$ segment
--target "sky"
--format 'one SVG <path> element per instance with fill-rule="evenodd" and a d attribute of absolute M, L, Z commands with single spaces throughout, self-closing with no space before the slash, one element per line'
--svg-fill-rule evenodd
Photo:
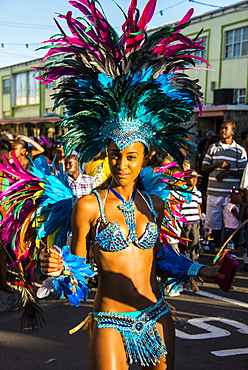
<path fill-rule="evenodd" d="M 80 16 L 80 12 L 65 0 L 0 0 L 0 67 L 3 67 L 20 63 L 42 57 L 47 52 L 44 50 L 35 51 L 41 45 L 42 41 L 48 40 L 53 35 L 57 33 L 57 29 L 53 19 L 58 13 L 65 14 L 69 10 L 73 10 L 73 17 Z M 157 4 L 155 13 L 149 27 L 155 27 L 181 19 L 188 10 L 193 7 L 195 10 L 194 15 L 197 15 L 240 2 L 241 1 L 229 0 L 157 0 Z M 110 23 L 119 32 L 124 19 L 123 15 L 116 5 L 112 0 L 100 0 Z M 126 12 L 131 0 L 115 0 Z M 138 9 L 143 10 L 147 0 L 138 0 Z M 64 22 L 60 19 L 60 24 L 66 29 Z"/>

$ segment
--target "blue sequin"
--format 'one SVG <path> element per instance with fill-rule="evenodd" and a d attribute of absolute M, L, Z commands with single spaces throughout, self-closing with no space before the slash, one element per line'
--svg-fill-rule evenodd
<path fill-rule="evenodd" d="M 136 362 L 141 364 L 141 366 L 148 366 L 151 364 L 156 365 L 156 364 L 161 356 L 166 356 L 167 353 L 166 348 L 163 344 L 160 336 L 157 330 L 156 325 L 157 320 L 162 316 L 166 314 L 170 311 L 166 303 L 165 298 L 161 298 L 155 304 L 139 312 L 138 316 L 133 316 L 132 312 L 128 313 L 98 312 L 94 312 L 93 314 L 97 321 L 98 328 L 113 328 L 120 332 L 123 337 L 125 347 L 128 358 L 128 362 L 131 364 Z"/>
<path fill-rule="evenodd" d="M 144 233 L 139 239 L 135 233 L 136 237 L 134 238 L 132 232 L 132 240 L 124 238 L 120 226 L 117 222 L 109 222 L 107 225 L 107 222 L 102 203 L 99 193 L 96 191 L 92 191 L 97 197 L 99 205 L 101 218 L 102 222 L 106 224 L 106 228 L 104 229 L 96 236 L 95 241 L 103 250 L 112 252 L 115 251 L 119 251 L 127 248 L 132 241 L 136 245 L 141 249 L 149 249 L 153 248 L 159 236 L 159 231 L 156 222 L 148 222 Z M 146 193 L 144 192 L 148 199 L 153 215 L 157 217 L 157 214 L 154 208 L 151 197 Z"/>

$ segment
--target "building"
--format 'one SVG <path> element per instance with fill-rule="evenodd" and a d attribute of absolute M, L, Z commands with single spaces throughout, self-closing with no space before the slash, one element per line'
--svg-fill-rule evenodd
<path fill-rule="evenodd" d="M 194 53 L 208 60 L 211 65 L 210 69 L 202 70 L 191 70 L 188 74 L 193 78 L 198 78 L 204 94 L 202 117 L 199 117 L 199 109 L 196 107 L 194 118 L 197 123 L 195 130 L 201 129 L 204 135 L 207 131 L 212 130 L 218 133 L 223 122 L 228 120 L 236 122 L 238 130 L 241 131 L 248 129 L 248 44 L 248 1 L 244 1 L 209 12 L 203 14 L 192 18 L 191 25 L 186 29 L 189 37 L 196 38 L 200 28 L 204 28 L 200 38 L 204 37 L 206 50 Z M 206 64 L 196 61 L 196 68 L 206 68 Z"/>
<path fill-rule="evenodd" d="M 0 91 L 2 92 L 0 100 L 0 128 L 1 132 L 6 131 L 16 134 L 23 134 L 36 137 L 45 136 L 52 139 L 56 135 L 61 135 L 61 130 L 55 124 L 60 121 L 58 114 L 62 114 L 61 110 L 53 114 L 53 102 L 50 96 L 56 83 L 45 85 L 41 85 L 35 78 L 36 71 L 31 67 L 41 66 L 41 59 L 37 59 L 31 61 L 2 68 L 0 68 Z"/>
<path fill-rule="evenodd" d="M 195 53 L 211 62 L 211 68 L 205 69 L 206 65 L 198 60 L 195 66 L 200 70 L 190 70 L 188 74 L 195 79 L 199 79 L 204 95 L 202 117 L 197 107 L 192 121 L 196 122 L 195 130 L 202 130 L 203 135 L 210 130 L 218 132 L 223 121 L 230 120 L 236 122 L 239 131 L 247 129 L 248 125 L 248 7 L 248 1 L 244 1 L 193 17 L 191 25 L 185 29 L 191 38 L 197 37 L 199 30 L 204 28 L 200 38 L 204 38 L 206 50 Z M 41 59 L 19 64 L 0 69 L 0 87 L 2 94 L 0 101 L 0 123 L 2 129 L 15 133 L 22 133 L 36 136 L 45 135 L 52 138 L 54 134 L 61 134 L 55 124 L 60 120 L 52 111 L 53 103 L 50 97 L 54 84 L 40 85 L 34 77 L 34 71 L 29 68 L 33 66 L 41 65 Z M 155 28 L 150 30 L 152 32 L 158 30 Z M 57 114 L 63 114 L 61 109 Z"/>

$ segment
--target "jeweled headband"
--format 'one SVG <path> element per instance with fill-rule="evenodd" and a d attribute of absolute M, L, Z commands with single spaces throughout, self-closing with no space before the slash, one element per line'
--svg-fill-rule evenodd
<path fill-rule="evenodd" d="M 58 15 L 66 20 L 72 35 L 68 36 L 56 21 L 61 34 L 50 40 L 49 50 L 44 59 L 58 53 L 64 53 L 56 61 L 48 62 L 39 69 L 41 83 L 47 83 L 66 76 L 58 87 L 58 91 L 52 96 L 55 100 L 54 109 L 61 105 L 67 109 L 61 123 L 62 127 L 67 128 L 67 132 L 63 137 L 66 154 L 70 154 L 75 148 L 79 153 L 81 160 L 87 162 L 108 145 L 108 140 L 113 139 L 120 150 L 137 141 L 144 143 L 148 148 L 152 145 L 157 146 L 171 154 L 179 164 L 183 161 L 181 149 L 190 143 L 186 140 L 192 126 L 188 124 L 201 95 L 199 85 L 182 72 L 188 67 L 194 65 L 193 58 L 200 58 L 189 54 L 193 51 L 204 49 L 201 41 L 196 41 L 184 36 L 181 32 L 189 23 L 193 11 L 192 8 L 176 26 L 165 26 L 153 33 L 147 33 L 146 28 L 154 13 L 157 0 L 149 0 L 141 16 L 137 8 L 137 0 L 132 0 L 122 27 L 123 33 L 120 37 L 109 23 L 102 10 L 97 9 L 96 4 L 101 7 L 100 2 L 91 0 L 68 1 L 83 13 L 83 18 L 75 19 L 70 11 L 65 15 Z"/>

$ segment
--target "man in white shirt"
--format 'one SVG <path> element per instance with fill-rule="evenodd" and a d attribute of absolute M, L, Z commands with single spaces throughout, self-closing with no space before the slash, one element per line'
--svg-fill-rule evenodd
<path fill-rule="evenodd" d="M 221 135 L 221 141 L 210 146 L 202 162 L 202 172 L 210 173 L 209 174 L 207 193 L 207 202 L 205 227 L 212 230 L 212 234 L 216 249 L 220 249 L 221 239 L 221 231 L 223 228 L 223 215 L 224 207 L 227 205 L 229 192 L 234 186 L 239 186 L 241 177 L 247 161 L 247 156 L 244 148 L 235 142 L 233 139 L 236 127 L 235 123 L 228 121 L 222 124 L 220 133 Z"/>

